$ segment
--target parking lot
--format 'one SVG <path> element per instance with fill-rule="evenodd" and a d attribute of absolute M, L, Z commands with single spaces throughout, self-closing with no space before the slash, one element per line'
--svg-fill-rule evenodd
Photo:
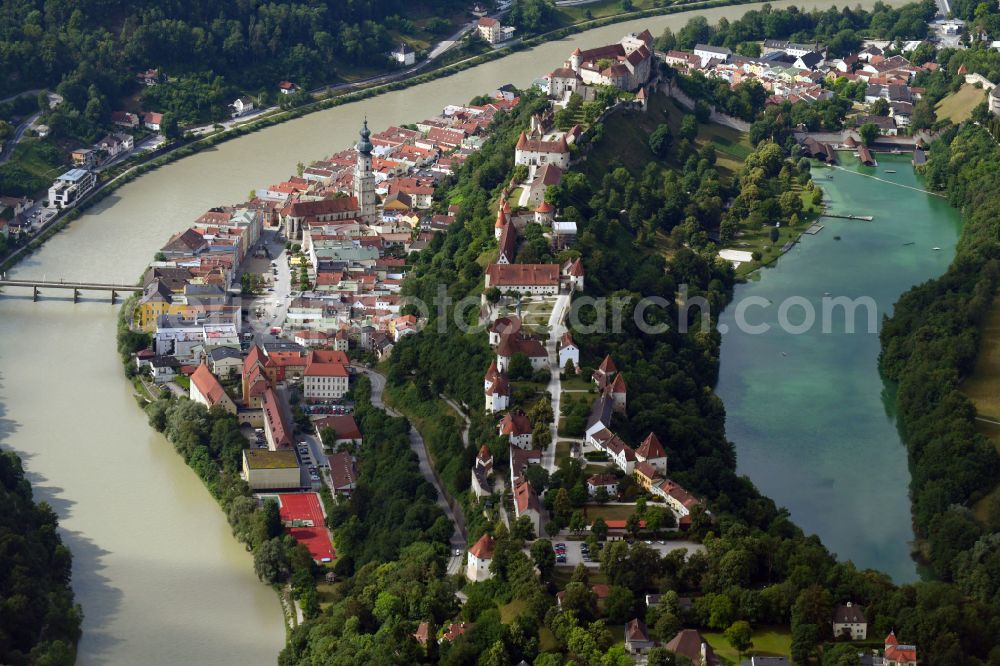
<path fill-rule="evenodd" d="M 580 546 L 586 546 L 585 542 L 579 541 L 564 540 L 552 542 L 553 544 L 560 543 L 565 545 L 565 562 L 558 561 L 558 553 L 556 566 L 574 568 L 581 563 L 588 567 L 599 567 L 599 555 L 586 560 Z M 689 554 L 698 551 L 704 551 L 704 546 L 695 542 L 675 540 L 668 540 L 664 541 L 643 541 L 646 545 L 660 553 L 661 557 L 675 550 L 683 548 L 687 549 Z M 602 547 L 607 547 L 609 542 L 605 542 Z"/>

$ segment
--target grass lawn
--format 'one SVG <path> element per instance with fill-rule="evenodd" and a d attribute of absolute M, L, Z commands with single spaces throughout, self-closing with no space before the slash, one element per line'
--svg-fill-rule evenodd
<path fill-rule="evenodd" d="M 539 652 L 554 651 L 559 650 L 559 644 L 551 630 L 547 627 L 543 626 L 539 628 Z"/>
<path fill-rule="evenodd" d="M 557 565 L 553 571 L 552 576 L 552 580 L 558 590 L 563 590 L 570 581 L 574 568 L 567 565 Z M 601 584 L 609 584 L 607 576 L 596 569 L 590 569 L 589 574 L 590 585 Z"/>
<path fill-rule="evenodd" d="M 333 604 L 335 597 L 335 591 L 344 584 L 342 583 L 334 583 L 318 582 L 316 586 L 317 588 L 317 593 L 321 608 L 325 609 L 325 608 Z"/>
<path fill-rule="evenodd" d="M 32 194 L 37 191 L 48 187 L 55 178 L 67 169 L 66 155 L 55 145 L 48 140 L 27 137 L 16 146 L 10 160 L 0 167 L 0 189 L 6 194 Z"/>
<path fill-rule="evenodd" d="M 673 132 L 675 146 L 678 140 L 680 126 L 685 112 L 672 100 L 661 93 L 650 96 L 647 112 L 627 110 L 617 112 L 604 122 L 604 140 L 594 147 L 591 154 L 582 166 L 584 173 L 594 182 L 598 182 L 607 171 L 607 165 L 619 162 L 634 175 L 639 175 L 649 162 L 658 161 L 666 166 L 680 167 L 673 153 L 665 161 L 657 159 L 648 148 L 648 136 L 662 123 L 668 124 Z M 698 149 L 709 143 L 713 144 L 717 153 L 717 165 L 721 176 L 729 176 L 742 166 L 743 162 L 752 149 L 745 134 L 720 125 L 710 124 L 699 124 L 699 133 L 694 143 Z"/>
<path fill-rule="evenodd" d="M 499 607 L 501 621 L 505 624 L 512 624 L 516 619 L 520 615 L 527 605 L 526 601 L 522 599 L 516 599 L 509 603 Z"/>
<path fill-rule="evenodd" d="M 753 632 L 753 647 L 744 656 L 752 655 L 769 656 L 789 656 L 791 640 L 790 631 L 787 627 L 775 626 L 762 626 Z M 737 664 L 739 656 L 736 651 L 728 642 L 722 633 L 708 632 L 702 632 L 702 634 L 718 655 L 729 663 Z"/>
<path fill-rule="evenodd" d="M 560 27 L 573 24 L 592 19 L 599 19 L 624 13 L 622 9 L 622 4 L 620 0 L 600 0 L 594 3 L 582 6 L 556 7 L 556 18 Z M 657 7 L 658 3 L 654 0 L 632 0 L 633 7 L 631 11 L 637 11 Z"/>
<path fill-rule="evenodd" d="M 962 390 L 976 406 L 978 415 L 1000 421 L 1000 298 L 995 298 L 982 330 L 982 340 L 974 371 L 962 384 Z"/>
<path fill-rule="evenodd" d="M 634 513 L 635 507 L 631 505 L 609 505 L 588 504 L 584 506 L 585 515 L 589 524 L 599 516 L 606 520 L 627 520 L 629 516 Z"/>
<path fill-rule="evenodd" d="M 986 99 L 986 91 L 971 84 L 964 84 L 957 92 L 949 94 L 938 102 L 935 108 L 938 118 L 948 118 L 954 123 L 958 124 L 969 118 L 974 107 Z"/>
<path fill-rule="evenodd" d="M 179 374 L 174 380 L 174 382 L 184 389 L 190 391 L 190 379 L 187 375 Z"/>
<path fill-rule="evenodd" d="M 557 468 L 561 467 L 570 457 L 571 443 L 567 441 L 557 441 L 555 456 L 555 464 Z"/>
<path fill-rule="evenodd" d="M 596 389 L 596 385 L 591 381 L 581 375 L 577 375 L 561 380 L 561 386 L 564 391 L 588 391 L 593 388 Z"/>

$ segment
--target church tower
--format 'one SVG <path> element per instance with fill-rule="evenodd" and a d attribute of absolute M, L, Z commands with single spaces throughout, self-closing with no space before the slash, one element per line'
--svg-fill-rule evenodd
<path fill-rule="evenodd" d="M 354 174 L 353 193 L 357 201 L 360 221 L 371 223 L 376 221 L 377 216 L 376 205 L 375 180 L 372 168 L 372 156 L 373 146 L 370 140 L 370 132 L 365 118 L 360 134 L 360 140 L 357 145 L 357 161 Z"/>

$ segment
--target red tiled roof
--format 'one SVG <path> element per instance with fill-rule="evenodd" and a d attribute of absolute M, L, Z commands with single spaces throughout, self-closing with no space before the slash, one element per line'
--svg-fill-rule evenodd
<path fill-rule="evenodd" d="M 650 433 L 637 450 L 636 453 L 640 456 L 646 459 L 666 457 L 665 450 L 654 433 Z"/>
<path fill-rule="evenodd" d="M 346 415 L 332 415 L 317 420 L 313 422 L 314 427 L 318 430 L 329 427 L 335 429 L 338 439 L 362 439 L 362 434 L 353 416 L 348 414 Z"/>
<path fill-rule="evenodd" d="M 499 427 L 502 435 L 525 435 L 532 433 L 532 428 L 530 420 L 523 414 L 512 414 L 508 413 L 502 420 Z"/>
<path fill-rule="evenodd" d="M 334 489 L 339 489 L 346 488 L 356 482 L 356 473 L 353 459 L 349 453 L 345 452 L 342 452 L 327 456 L 330 467 L 330 474 Z"/>
<path fill-rule="evenodd" d="M 191 376 L 191 380 L 198 391 L 209 403 L 209 407 L 216 405 L 226 395 L 225 390 L 221 384 L 204 363 L 201 363 Z"/>
<path fill-rule="evenodd" d="M 494 540 L 490 534 L 484 533 L 480 538 L 469 550 L 470 553 L 477 558 L 485 560 L 491 559 L 493 554 L 495 545 Z"/>
<path fill-rule="evenodd" d="M 559 264 L 493 264 L 488 267 L 487 274 L 490 279 L 491 286 L 557 286 L 559 282 Z"/>

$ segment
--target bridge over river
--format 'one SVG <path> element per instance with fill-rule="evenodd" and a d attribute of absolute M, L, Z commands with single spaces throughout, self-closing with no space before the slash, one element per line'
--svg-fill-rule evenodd
<path fill-rule="evenodd" d="M 91 291 L 110 292 L 110 304 L 115 305 L 119 293 L 140 293 L 144 290 L 141 286 L 118 284 L 80 282 L 76 281 L 71 282 L 25 279 L 0 279 L 0 289 L 12 287 L 32 288 L 32 301 L 38 301 L 41 289 L 72 290 L 74 303 L 79 302 L 81 291 Z"/>

